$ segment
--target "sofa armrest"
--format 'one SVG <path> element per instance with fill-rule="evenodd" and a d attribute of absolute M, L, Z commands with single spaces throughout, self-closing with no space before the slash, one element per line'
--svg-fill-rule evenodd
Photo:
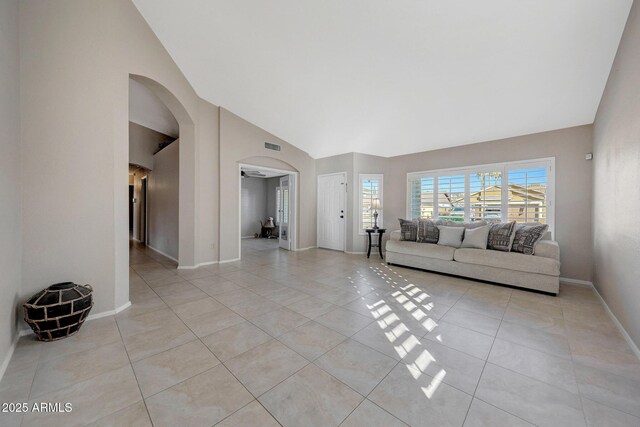
<path fill-rule="evenodd" d="M 560 249 L 558 244 L 556 241 L 548 240 L 541 240 L 535 247 L 534 257 L 535 256 L 543 257 L 547 258 L 551 258 L 559 261 L 560 257 Z"/>
<path fill-rule="evenodd" d="M 389 236 L 390 240 L 400 241 L 401 239 L 401 231 L 399 230 L 394 230 L 389 233 Z"/>

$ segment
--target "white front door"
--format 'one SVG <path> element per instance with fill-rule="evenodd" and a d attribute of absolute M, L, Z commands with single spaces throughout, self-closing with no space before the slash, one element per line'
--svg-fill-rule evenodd
<path fill-rule="evenodd" d="M 291 211 L 290 182 L 289 176 L 284 176 L 280 178 L 280 184 L 278 193 L 279 195 L 279 210 L 278 214 L 279 224 L 279 246 L 284 249 L 291 250 L 291 240 L 289 232 L 289 227 Z"/>
<path fill-rule="evenodd" d="M 345 250 L 346 216 L 346 175 L 343 173 L 338 174 L 322 175 L 318 176 L 318 211 L 317 215 L 318 227 L 318 247 L 343 251 Z"/>

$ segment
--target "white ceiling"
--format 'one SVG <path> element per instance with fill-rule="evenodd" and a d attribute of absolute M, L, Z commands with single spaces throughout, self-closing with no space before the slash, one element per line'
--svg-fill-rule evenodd
<path fill-rule="evenodd" d="M 266 179 L 268 178 L 284 176 L 282 172 L 276 172 L 272 170 L 258 168 L 252 167 L 241 167 L 241 171 L 244 171 L 251 175 L 251 178 L 262 178 Z M 252 172 L 257 172 L 262 174 L 265 176 L 253 176 Z"/>
<path fill-rule="evenodd" d="M 592 123 L 617 49 L 632 0 L 277 0 L 132 0 L 200 96 L 235 113 L 317 157 L 353 151 L 384 156 L 417 152 Z"/>
<path fill-rule="evenodd" d="M 129 79 L 129 111 L 130 121 L 164 134 L 176 138 L 179 136 L 179 126 L 177 121 L 171 112 L 159 98 L 150 90 L 141 83 L 135 80 Z"/>

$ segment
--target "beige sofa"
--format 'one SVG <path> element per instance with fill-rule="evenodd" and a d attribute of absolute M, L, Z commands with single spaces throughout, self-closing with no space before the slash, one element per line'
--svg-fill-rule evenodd
<path fill-rule="evenodd" d="M 559 277 L 560 273 L 559 248 L 557 242 L 549 240 L 542 240 L 535 246 L 535 255 L 527 255 L 520 253 L 478 249 L 456 248 L 434 244 L 405 241 L 400 241 L 400 231 L 392 231 L 386 245 L 386 263 L 444 273 L 503 284 L 555 294 L 559 293 Z"/>

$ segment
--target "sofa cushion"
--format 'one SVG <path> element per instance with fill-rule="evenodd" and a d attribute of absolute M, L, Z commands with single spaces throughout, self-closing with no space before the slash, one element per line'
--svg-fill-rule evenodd
<path fill-rule="evenodd" d="M 442 225 L 444 223 L 439 220 L 434 221 L 429 219 L 419 219 L 418 222 L 417 241 L 420 243 L 437 243 L 439 238 L 439 232 L 438 225 Z"/>
<path fill-rule="evenodd" d="M 515 235 L 515 231 L 516 221 L 505 223 L 496 223 L 491 226 L 488 237 L 487 248 L 492 250 L 509 252 L 511 249 Z"/>
<path fill-rule="evenodd" d="M 401 230 L 401 241 L 408 241 L 415 242 L 417 238 L 417 232 L 418 224 L 417 220 L 411 220 L 399 219 Z"/>
<path fill-rule="evenodd" d="M 455 248 L 460 248 L 465 230 L 463 227 L 449 227 L 440 225 L 438 226 L 439 232 L 439 238 L 437 244 L 440 245 L 449 246 Z"/>
<path fill-rule="evenodd" d="M 508 252 L 491 251 L 476 249 L 461 248 L 455 250 L 454 259 L 459 262 L 477 265 L 482 265 L 506 269 L 516 271 L 557 276 L 560 274 L 560 263 L 556 259 L 527 255 L 518 253 Z"/>
<path fill-rule="evenodd" d="M 455 248 L 435 244 L 431 244 L 412 242 L 393 240 L 388 240 L 386 244 L 386 250 L 392 252 L 408 255 L 412 255 L 438 259 L 447 261 L 451 261 L 453 260 Z"/>
<path fill-rule="evenodd" d="M 472 229 L 466 229 L 464 234 L 464 238 L 461 247 L 465 248 L 486 249 L 487 247 L 488 236 L 491 226 L 492 225 L 487 225 L 479 227 Z"/>
<path fill-rule="evenodd" d="M 548 226 L 547 224 L 526 225 L 519 225 L 516 226 L 515 235 L 511 251 L 514 252 L 523 253 L 529 255 L 533 255 L 536 246 L 547 232 Z"/>

